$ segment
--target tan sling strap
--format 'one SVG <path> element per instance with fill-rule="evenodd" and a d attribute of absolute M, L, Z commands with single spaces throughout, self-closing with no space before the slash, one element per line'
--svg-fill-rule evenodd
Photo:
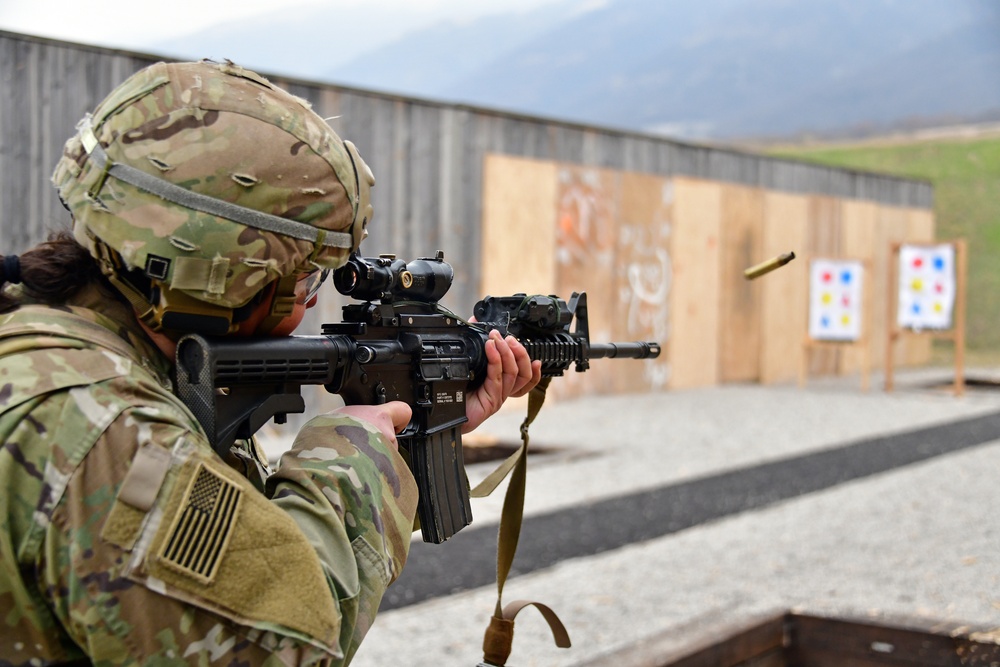
<path fill-rule="evenodd" d="M 522 440 L 521 447 L 471 491 L 471 497 L 486 497 L 511 472 L 511 478 L 505 495 L 498 535 L 497 576 L 498 597 L 495 610 L 485 634 L 483 646 L 485 664 L 495 667 L 504 667 L 512 649 L 514 618 L 520 610 L 527 606 L 534 606 L 540 611 L 548 624 L 558 647 L 569 648 L 571 644 L 567 630 L 553 610 L 545 605 L 534 601 L 519 600 L 503 605 L 502 600 L 503 588 L 515 555 L 523 517 L 524 494 L 526 485 L 527 451 L 529 440 L 528 430 L 541 408 L 551 378 L 544 378 L 529 394 L 527 415 L 520 428 Z"/>

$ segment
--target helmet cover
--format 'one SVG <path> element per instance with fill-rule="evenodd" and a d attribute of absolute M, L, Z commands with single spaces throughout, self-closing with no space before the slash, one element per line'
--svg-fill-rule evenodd
<path fill-rule="evenodd" d="M 68 141 L 51 180 L 73 215 L 75 237 L 90 250 L 114 284 L 139 307 L 132 286 L 150 305 L 142 318 L 155 329 L 166 328 L 163 316 L 171 311 L 226 319 L 229 328 L 233 309 L 243 306 L 273 280 L 341 266 L 364 237 L 371 214 L 369 191 L 375 180 L 352 144 L 343 140 L 304 102 L 254 73 L 233 64 L 204 61 L 195 63 L 158 63 L 133 74 L 79 124 L 77 134 Z"/>

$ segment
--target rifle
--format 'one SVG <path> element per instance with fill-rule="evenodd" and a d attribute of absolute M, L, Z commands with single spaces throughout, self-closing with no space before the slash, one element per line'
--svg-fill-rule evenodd
<path fill-rule="evenodd" d="M 559 376 L 572 365 L 581 373 L 593 358 L 656 358 L 661 349 L 657 342 L 591 343 L 589 338 L 586 293 L 573 294 L 568 304 L 561 297 L 519 295 L 483 298 L 474 308 L 475 322 L 465 322 L 439 305 L 455 276 L 440 250 L 435 257 L 406 262 L 389 255 L 369 259 L 353 253 L 345 265 L 333 273 L 338 292 L 361 302 L 343 306 L 343 322 L 323 325 L 321 334 L 249 339 L 210 338 L 190 333 L 179 340 L 176 354 L 178 393 L 203 427 L 215 451 L 224 456 L 237 438 L 247 439 L 271 419 L 284 424 L 287 414 L 305 412 L 301 385 L 320 384 L 349 404 L 379 404 L 398 399 L 412 406 L 413 418 L 397 439 L 419 486 L 418 514 L 424 541 L 440 543 L 472 522 L 469 489 L 462 455 L 461 428 L 466 419 L 465 397 L 483 382 L 487 365 L 484 347 L 491 329 L 515 336 L 526 348 L 531 359 L 542 361 L 542 377 Z"/>

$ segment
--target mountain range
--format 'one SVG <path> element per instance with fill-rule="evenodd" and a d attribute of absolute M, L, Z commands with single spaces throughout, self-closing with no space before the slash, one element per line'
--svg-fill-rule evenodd
<path fill-rule="evenodd" d="M 720 140 L 855 135 L 910 126 L 1000 120 L 1000 2 L 993 0 L 677 0 L 554 0 L 530 10 L 515 10 L 414 26 L 416 11 L 403 9 L 373 18 L 375 2 L 335 12 L 319 6 L 308 22 L 276 12 L 267 19 L 234 20 L 222 27 L 153 46 L 161 54 L 226 57 L 262 71 L 385 92 L 629 130 L 656 132 L 679 138 Z"/>

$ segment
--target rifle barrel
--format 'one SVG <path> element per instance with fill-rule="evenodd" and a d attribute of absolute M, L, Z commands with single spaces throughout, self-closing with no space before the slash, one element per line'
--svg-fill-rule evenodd
<path fill-rule="evenodd" d="M 591 359 L 600 358 L 629 358 L 638 359 L 657 358 L 661 352 L 660 343 L 652 342 L 637 341 L 631 342 L 590 343 L 589 350 Z"/>

